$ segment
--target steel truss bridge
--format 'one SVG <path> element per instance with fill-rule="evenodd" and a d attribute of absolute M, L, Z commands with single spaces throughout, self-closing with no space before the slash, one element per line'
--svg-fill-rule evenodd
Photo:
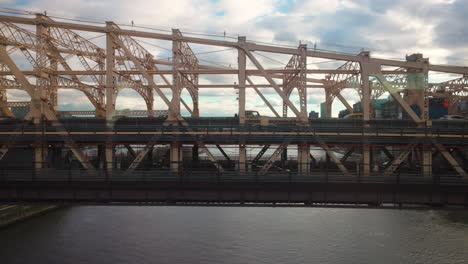
<path fill-rule="evenodd" d="M 0 114 L 4 116 L 0 129 L 0 201 L 154 202 L 233 203 L 264 203 L 431 204 L 467 205 L 467 160 L 468 130 L 464 122 L 434 121 L 428 119 L 428 100 L 437 96 L 449 101 L 449 113 L 454 113 L 457 102 L 467 99 L 468 67 L 432 64 L 420 54 L 409 55 L 403 60 L 373 58 L 367 50 L 355 55 L 309 49 L 304 43 L 295 48 L 262 44 L 240 37 L 235 41 L 223 39 L 194 37 L 175 29 L 169 34 L 123 27 L 109 21 L 102 25 L 56 20 L 42 14 L 31 16 L 0 16 Z M 362 120 L 307 119 L 307 89 L 325 89 L 326 117 L 331 117 L 332 103 L 336 97 L 353 113 L 353 109 L 341 92 L 345 89 L 355 89 L 361 98 Z M 199 112 L 199 90 L 204 88 L 234 89 L 238 91 L 238 112 L 235 118 L 203 118 Z M 61 118 L 57 106 L 57 89 L 74 89 L 83 92 L 96 109 L 92 111 L 75 111 L 94 118 Z M 116 119 L 115 99 L 123 86 L 133 89 L 145 100 L 146 110 L 133 113 L 148 117 Z M 190 45 L 237 49 L 238 64 L 231 68 L 203 64 Z M 406 120 L 371 120 L 372 100 L 388 93 L 410 119 Z M 16 103 L 8 101 L 7 92 L 10 88 L 25 91 L 31 99 L 28 103 L 29 112 L 23 120 L 13 119 L 11 109 Z M 246 115 L 246 89 L 252 89 L 272 112 L 273 117 L 252 118 Z M 141 44 L 142 39 L 165 41 L 171 44 L 171 60 L 159 59 Z M 263 55 L 290 57 L 283 69 L 265 67 L 259 57 Z M 324 59 L 343 63 L 340 67 L 332 69 L 308 68 L 311 59 Z M 200 83 L 200 76 L 235 75 L 236 83 Z M 433 72 L 459 74 L 459 78 L 441 83 L 428 83 L 428 75 Z M 282 112 L 278 112 L 260 88 L 270 88 L 283 102 Z M 154 99 L 157 95 L 168 109 L 164 118 L 154 110 Z M 91 33 L 106 35 L 104 44 L 89 37 Z M 185 88 L 191 96 L 191 104 L 184 101 L 180 94 Z M 290 98 L 294 90 L 299 94 L 299 105 L 295 105 Z M 188 110 L 190 117 L 181 116 L 181 106 Z M 28 61 L 29 69 L 20 63 L 20 55 Z M 170 89 L 173 95 L 169 98 L 161 89 Z M 248 154 L 251 148 L 259 148 L 257 152 Z M 190 159 L 184 152 L 191 149 Z M 297 155 L 291 155 L 291 149 L 297 150 Z M 323 160 L 319 157 L 318 150 L 324 154 Z M 153 157 L 159 149 L 158 161 Z"/>

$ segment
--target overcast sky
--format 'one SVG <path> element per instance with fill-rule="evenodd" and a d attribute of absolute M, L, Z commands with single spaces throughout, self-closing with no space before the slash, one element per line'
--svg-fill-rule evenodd
<path fill-rule="evenodd" d="M 419 1 L 415 0 L 398 1 L 342 0 L 315 1 L 273 0 L 223 0 L 199 1 L 177 0 L 116 0 L 112 1 L 68 0 L 21 0 L 17 1 L 0 0 L 1 6 L 39 12 L 47 11 L 48 15 L 101 21 L 112 20 L 122 24 L 131 24 L 169 30 L 176 27 L 183 31 L 232 36 L 244 35 L 251 40 L 297 46 L 299 42 L 306 43 L 311 47 L 357 54 L 362 49 L 371 50 L 371 56 L 403 59 L 406 54 L 421 53 L 430 58 L 430 63 L 443 64 L 468 65 L 468 20 L 468 1 L 434 0 Z M 230 115 L 237 111 L 237 103 L 234 90 L 201 90 L 201 115 Z M 202 64 L 218 64 L 236 67 L 237 55 L 235 49 L 226 51 L 199 55 Z M 79 92 L 69 91 L 61 91 L 58 98 L 62 108 L 69 108 L 91 107 Z M 142 99 L 134 91 L 124 90 L 120 93 L 117 104 L 119 108 L 143 109 L 145 107 Z M 322 91 L 310 89 L 308 94 L 309 110 L 318 110 L 319 103 L 324 100 Z M 264 115 L 272 114 L 255 95 L 249 93 L 247 108 L 258 108 Z M 288 57 L 268 57 L 258 57 L 268 67 L 282 68 Z M 156 48 L 154 44 L 165 44 L 146 39 L 148 44 L 142 44 L 157 57 L 171 56 L 167 50 Z M 316 61 L 309 59 L 311 68 L 330 68 L 338 65 Z M 281 106 L 281 99 L 265 88 L 268 97 L 280 112 Z M 231 82 L 236 80 L 219 77 L 201 79 L 202 83 L 212 83 L 216 81 Z M 350 90 L 344 94 L 354 103 L 358 98 L 356 93 Z M 194 46 L 196 52 L 210 51 L 210 48 Z M 165 108 L 157 98 L 154 107 L 160 109 Z M 334 106 L 334 114 L 343 107 L 337 102 Z M 10 94 L 10 98 L 21 98 L 21 93 Z"/>

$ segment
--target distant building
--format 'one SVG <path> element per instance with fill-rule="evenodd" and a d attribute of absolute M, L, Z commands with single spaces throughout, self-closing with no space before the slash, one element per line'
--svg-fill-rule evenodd
<path fill-rule="evenodd" d="M 30 109 L 30 103 L 28 102 L 9 102 L 8 104 L 10 107 L 11 112 L 13 113 L 14 117 L 21 119 L 23 119 L 28 113 Z"/>
<path fill-rule="evenodd" d="M 314 111 L 310 111 L 309 114 L 309 119 L 319 118 L 319 113 Z"/>
<path fill-rule="evenodd" d="M 326 118 L 326 103 L 324 102 L 320 104 L 320 117 L 322 118 Z"/>
<path fill-rule="evenodd" d="M 448 104 L 444 98 L 429 98 L 429 119 L 433 119 L 433 120 L 441 118 L 443 116 L 448 114 Z M 398 103 L 394 101 L 389 101 L 382 105 L 382 119 L 407 119 L 410 117 L 405 113 L 404 113 Z M 414 105 L 411 107 L 416 114 L 420 116 L 421 112 L 418 106 Z"/>
<path fill-rule="evenodd" d="M 457 105 L 457 113 L 461 115 L 468 116 L 468 100 L 463 100 L 465 101 L 460 101 Z"/>

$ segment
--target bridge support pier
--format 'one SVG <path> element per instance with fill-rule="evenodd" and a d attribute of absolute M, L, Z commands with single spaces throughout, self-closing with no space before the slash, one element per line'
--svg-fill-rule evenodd
<path fill-rule="evenodd" d="M 196 144 L 194 144 L 192 148 L 192 166 L 198 166 L 199 160 L 199 146 Z"/>
<path fill-rule="evenodd" d="M 370 60 L 370 56 L 369 52 L 361 52 L 359 55 L 361 56 L 361 60 L 360 64 L 361 70 L 361 88 L 362 98 L 361 102 L 363 115 L 364 127 L 369 127 L 369 122 L 371 118 L 371 87 L 370 83 L 369 76 L 372 72 L 380 72 L 380 68 L 375 65 L 371 65 Z M 369 145 L 364 142 L 362 149 L 362 176 L 370 176 L 371 167 L 371 149 Z"/>
<path fill-rule="evenodd" d="M 432 153 L 430 145 L 426 144 L 423 144 L 422 149 L 422 172 L 425 177 L 432 177 Z"/>
<path fill-rule="evenodd" d="M 180 144 L 176 143 L 172 143 L 170 146 L 170 166 L 171 172 L 176 174 L 180 172 L 182 168 L 181 166 L 182 164 L 182 156 L 183 158 L 182 148 Z"/>
<path fill-rule="evenodd" d="M 308 176 L 310 172 L 310 146 L 306 144 L 300 144 L 302 145 L 298 145 L 298 169 L 299 175 L 304 176 Z"/>
<path fill-rule="evenodd" d="M 106 101 L 105 112 L 106 120 L 111 121 L 115 113 L 115 102 L 116 94 L 115 85 L 116 77 L 114 72 L 115 68 L 115 52 L 116 46 L 110 33 L 106 33 L 106 80 L 105 93 Z M 114 150 L 112 142 L 108 140 L 105 145 L 105 155 L 106 169 L 108 173 L 111 173 L 114 166 L 113 163 Z M 113 23 L 109 22 L 106 22 L 106 26 L 109 30 L 113 27 Z"/>
<path fill-rule="evenodd" d="M 246 147 L 244 144 L 240 144 L 242 145 L 239 145 L 239 171 L 241 175 L 245 175 L 246 171 Z"/>
<path fill-rule="evenodd" d="M 106 169 L 108 173 L 112 172 L 113 168 L 113 164 L 114 150 L 113 146 L 111 142 L 106 142 L 105 149 L 105 155 Z"/>
<path fill-rule="evenodd" d="M 287 145 L 283 150 L 281 154 L 281 166 L 284 168 L 286 166 L 288 158 L 288 154 Z"/>
<path fill-rule="evenodd" d="M 246 52 L 242 49 L 238 49 L 238 67 L 239 71 L 238 78 L 239 83 L 238 88 L 238 94 L 239 110 L 238 108 L 239 124 L 241 126 L 245 125 L 246 119 L 245 111 L 246 107 L 246 77 L 247 79 L 246 70 Z M 245 175 L 246 171 L 246 159 L 247 161 L 246 148 L 245 143 L 241 141 L 239 145 L 239 171 L 240 175 Z M 241 46 L 245 45 L 246 41 L 246 37 L 238 37 L 238 44 Z"/>
<path fill-rule="evenodd" d="M 39 170 L 43 168 L 44 156 L 44 149 L 42 145 L 41 143 L 41 145 L 34 148 L 34 166 L 36 170 Z"/>
<path fill-rule="evenodd" d="M 42 137 L 42 125 L 41 123 L 42 121 L 40 116 L 37 112 L 34 118 L 33 117 L 33 122 L 35 126 L 35 130 L 40 134 L 36 135 L 35 139 L 34 154 L 34 169 L 39 170 L 43 168 L 43 164 L 45 156 L 44 151 L 45 153 L 44 146 L 44 140 Z"/>

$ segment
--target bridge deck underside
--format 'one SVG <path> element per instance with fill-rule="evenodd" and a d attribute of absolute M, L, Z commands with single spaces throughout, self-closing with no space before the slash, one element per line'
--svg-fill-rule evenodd
<path fill-rule="evenodd" d="M 38 178 L 18 180 L 14 175 L 9 175 L 0 186 L 0 201 L 9 203 L 24 202 L 56 202 L 79 203 L 151 203 L 174 204 L 242 204 L 252 204 L 321 205 L 357 205 L 394 206 L 468 206 L 468 181 L 426 181 L 404 176 L 400 180 L 390 179 L 383 180 L 365 179 L 322 178 L 318 177 L 314 180 L 307 180 L 288 177 L 284 175 L 276 177 L 262 178 L 229 178 L 217 176 L 191 178 L 180 176 L 163 177 L 155 178 L 153 174 L 147 173 L 146 177 L 136 173 L 129 178 L 100 176 L 91 180 L 85 177 L 70 178 L 63 180 Z"/>

